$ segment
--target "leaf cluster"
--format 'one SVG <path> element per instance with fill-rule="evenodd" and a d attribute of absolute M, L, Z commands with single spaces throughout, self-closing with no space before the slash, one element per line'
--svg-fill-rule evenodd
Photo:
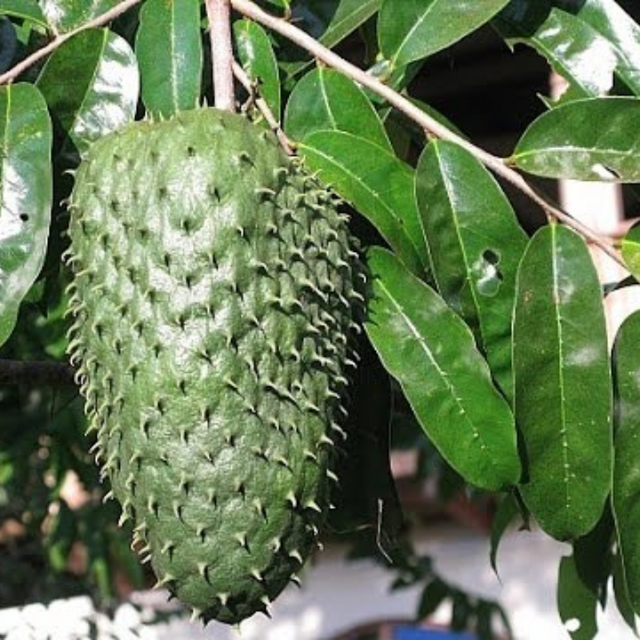
<path fill-rule="evenodd" d="M 354 228 L 368 249 L 372 293 L 363 352 L 367 354 L 354 388 L 351 449 L 343 474 L 345 486 L 333 528 L 365 528 L 372 543 L 394 561 L 398 585 L 424 584 L 418 616 L 429 616 L 445 598 L 453 602 L 453 628 L 474 627 L 483 639 L 494 637 L 494 622 L 505 617 L 496 605 L 465 594 L 437 577 L 426 559 L 418 558 L 404 538 L 388 461 L 389 435 L 407 415 L 429 440 L 428 456 L 456 486 L 501 496 L 492 539 L 492 564 L 502 535 L 517 517 L 533 518 L 548 535 L 573 544 L 574 554 L 562 560 L 557 583 L 561 620 L 580 621 L 568 630 L 578 640 L 595 637 L 597 608 L 606 603 L 607 585 L 612 582 L 618 607 L 632 628 L 640 605 L 639 468 L 640 405 L 639 314 L 624 323 L 611 356 L 604 309 L 605 293 L 619 286 L 639 287 L 640 231 L 633 227 L 620 246 L 629 274 L 605 290 L 600 282 L 580 225 L 551 221 L 530 237 L 492 168 L 501 174 L 629 184 L 640 182 L 640 26 L 615 0 L 402 0 L 264 0 L 261 5 L 314 37 L 326 47 L 347 53 L 449 135 L 444 140 L 427 137 L 379 96 L 354 82 L 347 72 L 318 65 L 299 45 L 242 15 L 242 0 L 233 28 L 236 57 L 255 88 L 239 97 L 256 126 L 268 126 L 254 99 L 260 97 L 304 161 L 354 209 Z M 0 72 L 9 70 L 50 40 L 63 37 L 48 58 L 27 69 L 19 82 L 0 88 L 0 344 L 4 358 L 63 360 L 66 344 L 66 278 L 60 258 L 65 248 L 66 202 L 73 182 L 69 176 L 94 141 L 142 117 L 163 118 L 213 102 L 204 5 L 198 0 L 147 0 L 104 26 L 84 30 L 85 23 L 118 6 L 117 0 L 83 3 L 67 0 L 0 0 Z M 49 415 L 51 395 L 38 389 L 28 394 L 1 389 L 0 504 L 13 511 L 0 517 L 29 524 L 25 538 L 38 546 L 48 568 L 64 573 L 74 540 L 83 540 L 90 552 L 89 572 L 105 594 L 110 592 L 109 557 L 123 557 L 122 537 L 110 530 L 108 512 L 92 500 L 101 493 L 88 463 L 77 400 Z M 411 96 L 416 77 L 427 77 L 432 57 L 482 28 L 511 47 L 522 44 L 536 50 L 568 84 L 560 98 L 544 98 L 544 113 L 526 128 L 508 159 L 493 158 L 458 133 L 451 121 Z M 60 482 L 73 469 L 91 497 L 90 508 L 73 511 L 60 499 Z M 34 485 L 29 500 L 19 500 L 20 487 Z"/>

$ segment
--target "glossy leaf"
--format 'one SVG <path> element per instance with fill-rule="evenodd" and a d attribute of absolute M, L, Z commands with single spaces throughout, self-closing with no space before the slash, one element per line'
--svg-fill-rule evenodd
<path fill-rule="evenodd" d="M 25 20 L 46 28 L 48 25 L 47 20 L 37 0 L 0 0 L 0 16 L 7 15 Z"/>
<path fill-rule="evenodd" d="M 49 24 L 56 32 L 66 32 L 86 23 L 92 19 L 103 14 L 117 5 L 120 0 L 39 0 L 42 11 L 46 17 Z"/>
<path fill-rule="evenodd" d="M 20 304 L 38 275 L 42 267 L 46 251 L 52 202 L 52 178 L 51 159 L 52 129 L 46 105 L 39 91 L 31 84 L 17 84 L 0 88 L 0 133 L 3 151 L 0 160 L 0 345 L 6 341 L 14 328 Z"/>
<path fill-rule="evenodd" d="M 280 119 L 281 109 L 281 95 L 279 71 L 276 57 L 269 37 L 263 28 L 255 22 L 245 19 L 234 23 L 234 31 L 238 57 L 243 67 L 251 79 L 258 84 L 258 89 L 261 96 L 267 103 L 278 120 Z"/>
<path fill-rule="evenodd" d="M 564 10 L 575 14 L 597 31 L 613 45 L 618 59 L 617 71 L 619 76 L 636 95 L 640 95 L 640 26 L 622 8 L 616 0 L 557 0 L 557 4 Z"/>
<path fill-rule="evenodd" d="M 139 65 L 142 95 L 143 101 L 148 112 L 165 117 L 169 117 L 180 111 L 197 108 L 200 99 L 203 56 L 200 23 L 200 0 L 184 0 L 167 2 L 167 0 L 147 0 L 143 5 L 139 15 L 140 22 L 136 38 L 135 50 Z"/>
<path fill-rule="evenodd" d="M 624 321 L 616 338 L 614 362 L 617 398 L 614 473 L 612 499 L 621 557 L 631 604 L 636 613 L 640 613 L 640 399 L 640 359 L 638 348 L 640 337 L 640 312 L 636 312 Z"/>
<path fill-rule="evenodd" d="M 413 61 L 427 57 L 451 45 L 477 29 L 489 20 L 505 6 L 509 0 L 459 0 L 455 2 L 448 0 L 384 0 L 380 11 L 378 27 L 380 48 L 383 55 L 395 67 L 403 66 Z"/>
<path fill-rule="evenodd" d="M 561 559 L 559 568 L 558 581 L 557 600 L 559 615 L 572 640 L 592 640 L 596 636 L 598 629 L 596 614 L 598 604 L 597 597 L 581 580 L 576 568 L 574 556 L 566 556 Z"/>
<path fill-rule="evenodd" d="M 321 67 L 318 67 L 307 74 L 298 82 L 288 101 L 285 120 L 285 131 L 291 139 L 301 141 L 314 132 L 326 130 L 340 131 L 364 138 L 388 151 L 393 152 L 389 139 L 379 118 L 372 105 L 363 92 L 355 83 L 339 72 Z"/>
<path fill-rule="evenodd" d="M 614 73 L 618 63 L 618 58 L 612 44 L 587 23 L 578 17 L 554 7 L 552 2 L 537 0 L 514 0 L 494 19 L 493 24 L 501 35 L 511 44 L 522 42 L 532 47 L 547 59 L 552 68 L 570 83 L 570 94 L 573 99 L 601 96 L 613 88 Z"/>
<path fill-rule="evenodd" d="M 520 490 L 526 505 L 547 533 L 560 540 L 575 539 L 588 533 L 600 519 L 610 488 L 612 448 L 611 401 L 611 384 L 605 323 L 600 283 L 589 252 L 583 240 L 567 228 L 552 224 L 537 232 L 526 251 L 519 269 L 514 324 L 515 411 L 527 459 L 526 479 Z"/>
<path fill-rule="evenodd" d="M 92 142 L 105 135 L 116 130 L 134 118 L 139 94 L 139 77 L 135 55 L 126 41 L 119 36 L 104 29 L 83 31 L 62 45 L 50 58 L 41 73 L 37 83 L 57 121 L 80 153 L 84 153 Z"/>
<path fill-rule="evenodd" d="M 370 220 L 404 263 L 417 275 L 423 276 L 429 268 L 429 257 L 413 193 L 414 171 L 385 149 L 353 134 L 336 131 L 324 131 L 311 134 L 300 146 L 300 150 L 310 168 L 318 172 L 325 182 L 331 184 L 340 196 L 353 203 L 356 209 Z"/>
<path fill-rule="evenodd" d="M 541 116 L 531 124 L 519 142 L 511 160 L 516 166 L 524 171 L 541 176 L 589 181 L 640 182 L 640 164 L 637 160 L 640 149 L 640 139 L 637 135 L 640 125 L 640 98 L 606 97 L 580 100 L 564 104 Z"/>
<path fill-rule="evenodd" d="M 640 280 L 640 224 L 635 224 L 628 232 L 622 243 L 622 255 L 629 270 L 636 279 Z"/>
<path fill-rule="evenodd" d="M 382 0 L 308 0 L 303 3 L 295 2 L 292 6 L 292 19 L 296 24 L 309 33 L 327 47 L 332 48 L 343 40 L 357 29 L 377 12 L 380 7 Z M 312 62 L 306 61 L 285 65 L 289 76 L 297 75 Z"/>
<path fill-rule="evenodd" d="M 527 245 L 527 236 L 519 225 L 509 202 L 497 183 L 484 167 L 466 151 L 453 143 L 435 140 L 427 146 L 419 162 L 416 174 L 416 195 L 420 214 L 430 251 L 434 279 L 440 293 L 450 306 L 475 329 L 497 382 L 508 397 L 512 397 L 513 387 L 511 325 L 518 266 Z"/>
<path fill-rule="evenodd" d="M 376 247 L 369 252 L 369 264 L 373 279 L 373 295 L 366 331 L 389 373 L 397 379 L 423 429 L 443 456 L 468 482 L 489 490 L 498 490 L 519 481 L 520 464 L 516 448 L 516 436 L 513 418 L 508 406 L 492 384 L 487 365 L 477 350 L 471 333 L 464 323 L 431 288 L 416 278 L 388 251 Z"/>

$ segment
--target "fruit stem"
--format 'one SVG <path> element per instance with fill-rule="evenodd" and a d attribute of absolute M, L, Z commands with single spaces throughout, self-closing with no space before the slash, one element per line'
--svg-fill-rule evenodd
<path fill-rule="evenodd" d="M 210 33 L 213 73 L 213 82 L 216 108 L 230 112 L 235 112 L 235 97 L 233 69 L 233 54 L 231 32 L 230 7 L 230 0 L 206 0 L 206 6 Z"/>

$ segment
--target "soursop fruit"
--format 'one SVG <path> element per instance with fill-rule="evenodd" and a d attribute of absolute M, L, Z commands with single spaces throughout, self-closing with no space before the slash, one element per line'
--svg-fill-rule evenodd
<path fill-rule="evenodd" d="M 286 586 L 314 548 L 329 506 L 336 442 L 341 437 L 348 368 L 354 365 L 350 339 L 362 315 L 364 273 L 336 198 L 280 150 L 272 135 L 259 129 L 242 116 L 202 108 L 162 122 L 136 122 L 96 143 L 78 170 L 70 205 L 70 246 L 66 260 L 74 272 L 70 307 L 74 318 L 69 347 L 91 426 L 97 433 L 97 458 L 122 508 L 122 521 L 134 521 L 134 543 L 149 559 L 159 581 L 203 619 L 235 623 L 265 608 Z"/>

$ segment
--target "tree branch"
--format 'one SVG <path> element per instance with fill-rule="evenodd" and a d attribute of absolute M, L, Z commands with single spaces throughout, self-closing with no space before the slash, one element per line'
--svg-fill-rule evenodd
<path fill-rule="evenodd" d="M 251 80 L 242 67 L 234 60 L 233 69 L 234 74 L 238 80 L 244 87 L 253 99 L 255 104 L 278 139 L 281 146 L 287 155 L 293 155 L 293 149 L 290 141 L 282 129 L 277 119 L 274 115 L 266 101 L 256 93 L 256 89 Z"/>
<path fill-rule="evenodd" d="M 39 49 L 7 71 L 0 76 L 0 85 L 10 83 L 21 74 L 61 46 L 65 42 L 79 33 L 86 30 L 102 26 L 111 21 L 143 0 L 125 0 L 113 8 L 90 21 L 66 33 L 56 35 L 53 40 L 43 48 Z"/>
<path fill-rule="evenodd" d="M 525 180 L 523 176 L 509 166 L 505 160 L 491 154 L 458 135 L 434 119 L 406 98 L 374 77 L 347 61 L 289 22 L 266 12 L 249 0 L 231 0 L 231 4 L 235 10 L 244 15 L 282 35 L 310 53 L 319 60 L 342 73 L 383 98 L 391 105 L 422 127 L 428 133 L 438 138 L 453 142 L 466 150 L 493 172 L 515 187 L 543 209 L 546 214 L 555 218 L 577 232 L 608 255 L 619 264 L 625 266 L 623 259 L 615 248 L 612 242 L 572 216 L 539 192 Z"/>
<path fill-rule="evenodd" d="M 17 386 L 28 385 L 32 387 L 41 386 L 75 386 L 74 378 L 75 370 L 68 364 L 49 361 L 35 362 L 25 362 L 12 360 L 0 359 L 0 386 Z"/>
<path fill-rule="evenodd" d="M 233 57 L 229 0 L 206 0 L 206 6 L 209 25 L 213 72 L 213 82 L 216 108 L 226 111 L 235 112 L 235 101 L 234 78 L 232 69 Z"/>

